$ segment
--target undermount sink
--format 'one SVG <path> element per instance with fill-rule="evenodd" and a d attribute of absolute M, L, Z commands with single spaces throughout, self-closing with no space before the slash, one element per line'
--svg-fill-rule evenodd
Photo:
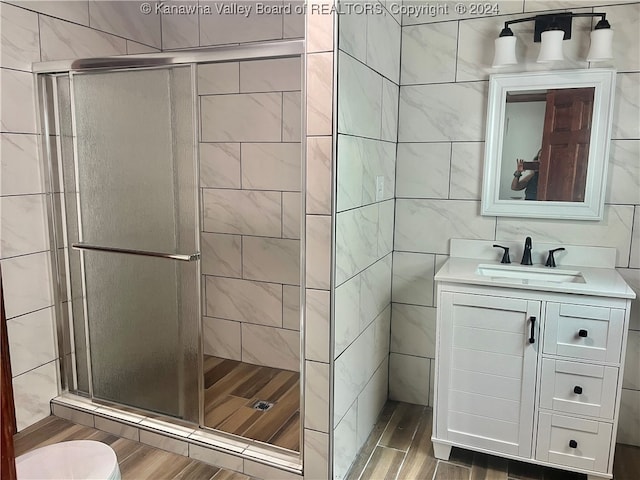
<path fill-rule="evenodd" d="M 496 279 L 508 279 L 519 280 L 525 283 L 530 281 L 539 282 L 566 283 L 585 283 L 584 278 L 580 272 L 576 271 L 517 265 L 502 265 L 480 264 L 477 269 L 477 274 Z"/>

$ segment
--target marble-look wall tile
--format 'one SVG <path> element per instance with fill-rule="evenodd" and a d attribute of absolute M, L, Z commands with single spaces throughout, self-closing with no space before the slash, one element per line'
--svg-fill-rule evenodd
<path fill-rule="evenodd" d="M 640 206 L 636 206 L 634 210 L 633 224 L 630 256 L 629 267 L 634 268 L 640 268 Z"/>
<path fill-rule="evenodd" d="M 449 250 L 449 239 L 454 238 L 485 239 L 494 239 L 495 235 L 496 221 L 495 217 L 486 217 L 480 216 L 480 202 L 452 200 L 445 202 L 434 200 L 417 200 L 397 199 L 396 207 L 395 250 L 403 251 L 448 254 Z M 431 235 L 430 232 L 438 232 L 438 235 Z M 518 239 L 522 234 L 518 233 Z"/>
<path fill-rule="evenodd" d="M 397 142 L 398 122 L 398 114 L 399 86 L 383 78 L 382 99 L 381 128 L 380 139 L 392 142 Z"/>
<path fill-rule="evenodd" d="M 301 64 L 300 57 L 247 61 L 240 62 L 240 89 L 241 93 L 260 92 L 285 91 L 297 91 L 301 89 Z"/>
<path fill-rule="evenodd" d="M 640 331 L 630 330 L 628 336 L 625 362 L 625 366 L 623 384 L 623 388 L 635 390 L 640 390 Z"/>
<path fill-rule="evenodd" d="M 154 53 L 158 53 L 162 50 L 152 47 L 129 40 L 126 40 L 126 49 L 127 49 L 126 53 L 129 55 L 138 54 Z"/>
<path fill-rule="evenodd" d="M 38 154 L 38 137 L 34 135 L 15 134 L 1 133 L 0 138 L 0 167 L 2 174 L 0 181 L 0 196 L 44 193 L 44 183 L 41 172 L 41 164 Z"/>
<path fill-rule="evenodd" d="M 53 2 L 46 0 L 14 0 L 5 3 L 11 3 L 20 7 L 50 16 L 69 21 L 80 25 L 89 26 L 89 13 L 88 0 L 57 0 Z"/>
<path fill-rule="evenodd" d="M 282 236 L 285 238 L 300 239 L 301 233 L 301 212 L 302 208 L 301 201 L 301 194 L 297 192 L 282 192 Z"/>
<path fill-rule="evenodd" d="M 282 286 L 277 284 L 236 279 L 207 276 L 205 281 L 206 295 L 206 316 L 279 327 L 282 327 Z"/>
<path fill-rule="evenodd" d="M 331 135 L 333 128 L 333 53 L 317 53 L 307 55 L 307 135 Z"/>
<path fill-rule="evenodd" d="M 0 129 L 2 132 L 25 133 L 39 133 L 36 124 L 34 102 L 35 95 L 34 92 L 33 77 L 31 73 L 2 68 L 0 71 L 0 83 L 3 87 L 0 91 Z"/>
<path fill-rule="evenodd" d="M 357 441 L 358 449 L 360 449 L 367 439 L 372 430 L 383 407 L 387 399 L 388 391 L 389 373 L 388 356 L 379 366 L 373 376 L 357 399 L 358 410 L 357 421 Z"/>
<path fill-rule="evenodd" d="M 359 312 L 360 326 L 359 330 L 364 331 L 369 325 L 373 321 L 387 308 L 391 301 L 392 254 L 388 255 L 376 262 L 365 270 L 358 276 L 361 278 L 360 285 L 360 301 Z"/>
<path fill-rule="evenodd" d="M 364 205 L 379 201 L 390 199 L 394 197 L 395 175 L 396 165 L 396 144 L 394 143 L 375 140 L 361 139 L 364 147 L 362 161 L 363 168 L 362 191 L 362 197 L 361 204 Z M 383 185 L 383 192 L 381 196 L 376 193 L 378 177 L 382 177 Z"/>
<path fill-rule="evenodd" d="M 396 197 L 401 198 L 448 198 L 450 169 L 451 143 L 398 143 L 396 181 Z"/>
<path fill-rule="evenodd" d="M 305 19 L 304 8 L 305 0 L 285 0 L 282 4 L 286 7 L 291 6 L 289 13 L 283 13 L 283 39 L 291 39 L 296 38 L 303 39 L 305 36 Z"/>
<path fill-rule="evenodd" d="M 398 84 L 400 76 L 400 63 L 401 27 L 388 12 L 384 11 L 382 14 L 375 13 L 366 15 L 367 20 L 366 39 L 366 64 L 393 82 Z"/>
<path fill-rule="evenodd" d="M 126 54 L 126 40 L 97 30 L 44 16 L 39 16 L 41 44 L 41 55 L 42 61 L 82 58 Z"/>
<path fill-rule="evenodd" d="M 306 18 L 307 34 L 306 38 L 307 46 L 307 52 L 312 53 L 333 51 L 333 40 L 334 16 L 330 8 L 334 5 L 334 0 L 312 0 L 307 2 L 307 13 Z"/>
<path fill-rule="evenodd" d="M 194 13 L 164 14 L 161 15 L 162 35 L 162 49 L 167 50 L 194 47 L 199 47 L 199 21 L 197 9 L 198 1 L 196 0 L 186 1 L 182 0 L 174 1 L 171 4 L 181 9 L 192 11 Z"/>
<path fill-rule="evenodd" d="M 606 196 L 605 203 L 614 204 L 640 204 L 640 163 L 638 160 L 640 157 L 640 140 L 613 140 L 610 145 L 609 168 L 609 174 L 607 179 Z"/>
<path fill-rule="evenodd" d="M 360 301 L 361 283 L 362 275 L 357 275 L 335 288 L 334 297 L 335 308 L 334 319 L 334 358 L 337 358 L 351 343 L 360 334 Z"/>
<path fill-rule="evenodd" d="M 339 423 L 334 430 L 333 459 L 333 478 L 337 480 L 341 480 L 345 478 L 352 463 L 358 453 L 357 442 L 357 401 L 354 401 L 350 408 Z"/>
<path fill-rule="evenodd" d="M 429 401 L 430 378 L 430 359 L 394 353 L 391 352 L 389 362 L 389 398 L 393 400 L 422 405 L 427 405 Z"/>
<path fill-rule="evenodd" d="M 618 73 L 616 76 L 616 87 L 614 97 L 614 110 L 612 124 L 612 139 L 636 139 L 640 138 L 640 122 L 637 121 L 640 114 L 640 90 L 636 87 L 640 81 L 640 73 Z"/>
<path fill-rule="evenodd" d="M 401 74 L 400 85 L 435 83 L 454 82 L 455 78 L 458 26 L 458 22 L 445 22 L 441 23 L 409 26 L 402 29 Z"/>
<path fill-rule="evenodd" d="M 337 203 L 336 208 L 338 212 L 363 205 L 364 159 L 366 155 L 365 150 L 368 140 L 358 137 L 347 135 L 338 135 L 337 154 Z"/>
<path fill-rule="evenodd" d="M 233 190 L 203 189 L 204 231 L 212 232 L 279 237 L 281 233 L 281 192 L 268 192 Z"/>
<path fill-rule="evenodd" d="M 393 248 L 394 231 L 395 221 L 395 200 L 390 200 L 378 203 L 378 257 L 392 253 Z"/>
<path fill-rule="evenodd" d="M 484 142 L 454 142 L 451 146 L 451 168 L 449 198 L 456 199 L 480 200 L 482 188 L 482 179 L 484 151 Z"/>
<path fill-rule="evenodd" d="M 281 14 L 256 14 L 256 2 L 248 1 L 239 1 L 232 4 L 215 1 L 199 1 L 202 8 L 209 6 L 211 13 L 200 13 L 200 46 L 253 42 L 268 40 L 281 39 L 283 35 L 283 19 Z M 219 12 L 217 8 L 236 8 L 245 10 L 250 7 L 252 10 L 250 15 Z"/>
<path fill-rule="evenodd" d="M 179 455 L 186 456 L 188 455 L 188 443 L 185 441 L 179 440 L 146 430 L 141 429 L 139 433 L 140 435 L 140 442 L 162 450 L 168 451 Z"/>
<path fill-rule="evenodd" d="M 381 131 L 381 115 L 382 77 L 368 67 L 344 53 L 339 53 L 338 98 L 338 132 L 373 138 L 377 138 Z"/>
<path fill-rule="evenodd" d="M 40 62 L 40 53 L 38 17 L 35 13 L 6 4 L 2 4 L 0 11 L 0 22 L 2 29 L 0 43 L 0 67 L 10 68 L 19 70 L 30 71 L 32 62 Z"/>
<path fill-rule="evenodd" d="M 311 480 L 329 478 L 329 461 L 330 457 L 329 446 L 329 434 L 318 432 L 311 430 L 305 430 L 305 440 L 304 471 L 305 479 Z"/>
<path fill-rule="evenodd" d="M 16 416 L 17 430 L 20 431 L 42 419 L 50 415 L 50 400 L 58 395 L 58 379 L 56 362 L 51 362 L 13 378 L 14 399 L 16 410 Z M 9 292 L 4 292 L 9 299 Z"/>
<path fill-rule="evenodd" d="M 203 354 L 240 361 L 242 352 L 241 347 L 241 323 L 237 322 L 208 317 L 202 317 L 203 326 Z"/>
<path fill-rule="evenodd" d="M 332 149 L 332 137 L 309 137 L 307 140 L 307 158 L 306 181 L 306 212 L 312 214 L 323 214 L 327 215 L 331 213 L 332 187 L 331 189 Z"/>
<path fill-rule="evenodd" d="M 241 178 L 240 143 L 200 143 L 200 186 L 211 188 L 233 188 L 237 189 L 241 188 Z"/>
<path fill-rule="evenodd" d="M 307 361 L 305 362 L 306 378 L 304 387 L 305 391 L 305 407 L 304 424 L 305 428 L 323 432 L 329 432 L 329 364 Z"/>
<path fill-rule="evenodd" d="M 398 137 L 400 142 L 476 141 L 484 140 L 485 130 L 485 111 L 488 88 L 488 82 L 468 82 L 464 83 L 422 85 L 416 86 L 405 86 L 400 88 L 399 126 Z"/>
<path fill-rule="evenodd" d="M 51 306 L 53 302 L 50 256 L 48 252 L 43 252 L 35 254 L 20 256 L 2 260 L 3 287 L 4 291 L 6 315 L 8 319 Z"/>
<path fill-rule="evenodd" d="M 5 258 L 49 250 L 49 240 L 46 222 L 46 200 L 45 195 L 21 195 L 19 196 L 6 196 L 0 198 L 1 225 L 0 258 Z"/>
<path fill-rule="evenodd" d="M 244 236 L 242 243 L 242 256 L 243 278 L 253 280 L 294 285 L 300 285 L 300 240 Z"/>
<path fill-rule="evenodd" d="M 636 294 L 636 299 L 632 300 L 629 325 L 629 330 L 636 330 L 640 331 L 640 269 L 636 268 L 630 268 L 628 269 L 617 269 L 618 272 L 632 288 Z"/>
<path fill-rule="evenodd" d="M 301 145 L 297 143 L 248 143 L 242 145 L 242 185 L 244 189 L 293 191 L 301 191 Z"/>
<path fill-rule="evenodd" d="M 305 358 L 309 360 L 328 363 L 330 355 L 329 351 L 330 323 L 330 291 L 307 289 L 306 298 L 305 351 Z"/>
<path fill-rule="evenodd" d="M 300 287 L 297 286 L 283 285 L 283 328 L 299 331 L 301 319 L 300 312 L 301 307 L 300 300 Z"/>
<path fill-rule="evenodd" d="M 153 12 L 147 15 L 143 14 L 140 9 L 142 2 L 134 1 L 125 2 L 117 1 L 89 0 L 89 17 L 90 27 L 137 41 L 158 48 L 162 48 L 161 36 L 161 16 Z"/>
<path fill-rule="evenodd" d="M 414 305 L 396 304 L 394 303 L 392 309 L 391 332 L 391 344 L 390 348 L 391 352 L 421 357 L 435 358 L 435 348 L 436 338 L 435 334 L 436 326 L 436 309 L 432 307 L 427 307 Z"/>
<path fill-rule="evenodd" d="M 189 451 L 189 457 L 202 462 L 222 468 L 239 472 L 243 470 L 243 459 L 239 457 L 199 446 L 191 443 L 188 444 Z"/>
<path fill-rule="evenodd" d="M 295 92 L 283 92 L 282 95 L 283 99 L 282 116 L 282 142 L 301 142 L 302 121 L 301 98 L 301 92 L 293 91 Z"/>
<path fill-rule="evenodd" d="M 461 11 L 455 9 L 456 2 L 450 1 L 441 2 L 437 4 L 426 4 L 425 8 L 414 11 L 409 10 L 404 13 L 402 20 L 402 26 L 410 25 L 475 18 L 482 16 L 498 14 L 503 15 L 514 13 L 522 12 L 525 0 L 499 0 L 490 4 L 490 8 L 484 10 L 467 8 Z M 410 3 L 420 5 L 424 3 L 423 2 Z"/>
<path fill-rule="evenodd" d="M 640 390 L 633 390 L 623 389 L 621 398 L 619 418 L 621 419 L 618 426 L 617 442 L 632 445 L 640 445 Z"/>
<path fill-rule="evenodd" d="M 377 245 L 378 215 L 378 206 L 375 204 L 338 213 L 336 217 L 336 284 L 339 285 L 374 262 L 378 258 Z"/>
<path fill-rule="evenodd" d="M 56 359 L 57 355 L 56 347 L 55 326 L 52 306 L 7 321 L 7 331 L 9 343 L 11 364 L 11 372 L 14 377 Z"/>
<path fill-rule="evenodd" d="M 434 266 L 434 255 L 417 253 L 393 251 L 393 260 L 392 301 L 402 303 L 426 306 L 433 306 L 433 298 L 434 284 L 433 277 L 435 273 Z"/>
<path fill-rule="evenodd" d="M 210 95 L 236 93 L 240 93 L 240 84 L 239 75 L 240 69 L 239 62 L 224 62 L 220 63 L 202 64 L 197 66 L 198 78 L 198 95 Z"/>
<path fill-rule="evenodd" d="M 300 367 L 300 336 L 299 332 L 277 328 L 242 323 L 242 361 L 254 364 L 262 365 L 294 371 L 299 371 Z"/>
<path fill-rule="evenodd" d="M 309 288 L 324 289 L 326 290 L 330 288 L 331 253 L 331 216 L 307 215 L 306 224 L 306 286 Z"/>
<path fill-rule="evenodd" d="M 255 94 L 219 95 L 201 97 L 201 136 L 203 142 L 280 142 L 282 135 L 282 93 L 257 93 Z"/>
<path fill-rule="evenodd" d="M 355 10 L 351 12 L 347 10 L 338 16 L 338 48 L 364 63 L 366 62 L 367 44 L 367 38 L 366 34 L 367 28 L 367 15 L 361 14 L 356 14 Z"/>
<path fill-rule="evenodd" d="M 201 254 L 202 259 L 201 264 L 202 274 L 207 275 L 212 275 L 241 278 L 242 274 L 242 269 L 241 236 L 237 235 L 220 234 L 201 232 Z"/>
<path fill-rule="evenodd" d="M 617 252 L 616 266 L 626 267 L 629 260 L 631 232 L 634 210 L 634 206 L 605 205 L 603 220 L 599 222 L 584 222 L 573 220 L 558 221 L 541 219 L 529 219 L 524 225 L 521 220 L 505 217 L 497 219 L 496 240 L 520 240 L 526 236 L 531 236 L 535 243 L 535 238 L 542 239 L 546 242 L 557 242 L 561 244 L 570 244 L 577 241 L 583 245 L 610 247 L 616 248 Z"/>

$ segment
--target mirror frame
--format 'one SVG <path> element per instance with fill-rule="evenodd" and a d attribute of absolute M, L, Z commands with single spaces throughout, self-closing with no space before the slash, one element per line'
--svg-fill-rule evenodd
<path fill-rule="evenodd" d="M 584 69 L 576 70 L 503 74 L 494 74 L 490 76 L 487 112 L 487 126 L 485 142 L 484 173 L 482 195 L 482 215 L 556 219 L 601 220 L 603 215 L 607 178 L 616 71 L 612 69 Z M 587 173 L 584 202 L 579 202 L 499 200 L 500 179 L 505 122 L 506 98 L 507 92 L 564 88 L 586 88 L 595 87 Z"/>

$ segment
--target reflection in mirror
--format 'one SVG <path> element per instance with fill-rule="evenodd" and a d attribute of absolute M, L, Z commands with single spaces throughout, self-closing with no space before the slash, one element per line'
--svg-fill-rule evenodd
<path fill-rule="evenodd" d="M 552 89 L 507 92 L 506 97 L 503 146 L 502 151 L 499 199 L 575 202 L 584 202 L 588 162 L 595 87 L 582 88 Z"/>
<path fill-rule="evenodd" d="M 503 74 L 495 74 L 490 76 L 485 146 L 482 204 L 482 214 L 515 217 L 552 218 L 595 220 L 602 219 L 606 189 L 615 81 L 615 71 L 611 69 L 582 69 L 576 70 Z"/>

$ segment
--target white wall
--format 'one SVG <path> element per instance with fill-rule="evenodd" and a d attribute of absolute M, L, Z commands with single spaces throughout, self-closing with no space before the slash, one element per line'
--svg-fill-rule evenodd
<path fill-rule="evenodd" d="M 482 217 L 480 213 L 481 175 L 471 176 L 467 172 L 482 172 L 488 80 L 493 52 L 493 42 L 505 21 L 546 9 L 544 1 L 498 1 L 501 16 L 483 18 L 453 14 L 405 19 L 402 30 L 402 53 L 396 194 L 396 217 L 393 279 L 392 352 L 390 363 L 390 398 L 432 405 L 433 389 L 427 390 L 423 381 L 416 385 L 415 377 L 433 367 L 434 306 L 432 276 L 449 254 L 449 238 L 523 241 L 527 234 L 537 241 L 613 247 L 617 249 L 617 270 L 640 293 L 640 67 L 640 2 L 626 2 L 606 7 L 596 0 L 585 2 L 562 2 L 562 8 L 586 7 L 584 11 L 605 12 L 615 32 L 613 63 L 592 66 L 613 66 L 618 70 L 606 202 L 604 219 L 598 222 Z M 633 305 L 623 389 L 618 442 L 640 444 L 640 299 Z M 585 59 L 589 44 L 590 19 L 574 19 L 572 39 L 564 42 L 566 60 L 553 65 L 554 69 L 589 68 Z M 520 65 L 499 71 L 518 71 L 550 68 L 535 62 L 540 45 L 532 42 L 532 23 L 512 26 L 518 40 Z"/>

